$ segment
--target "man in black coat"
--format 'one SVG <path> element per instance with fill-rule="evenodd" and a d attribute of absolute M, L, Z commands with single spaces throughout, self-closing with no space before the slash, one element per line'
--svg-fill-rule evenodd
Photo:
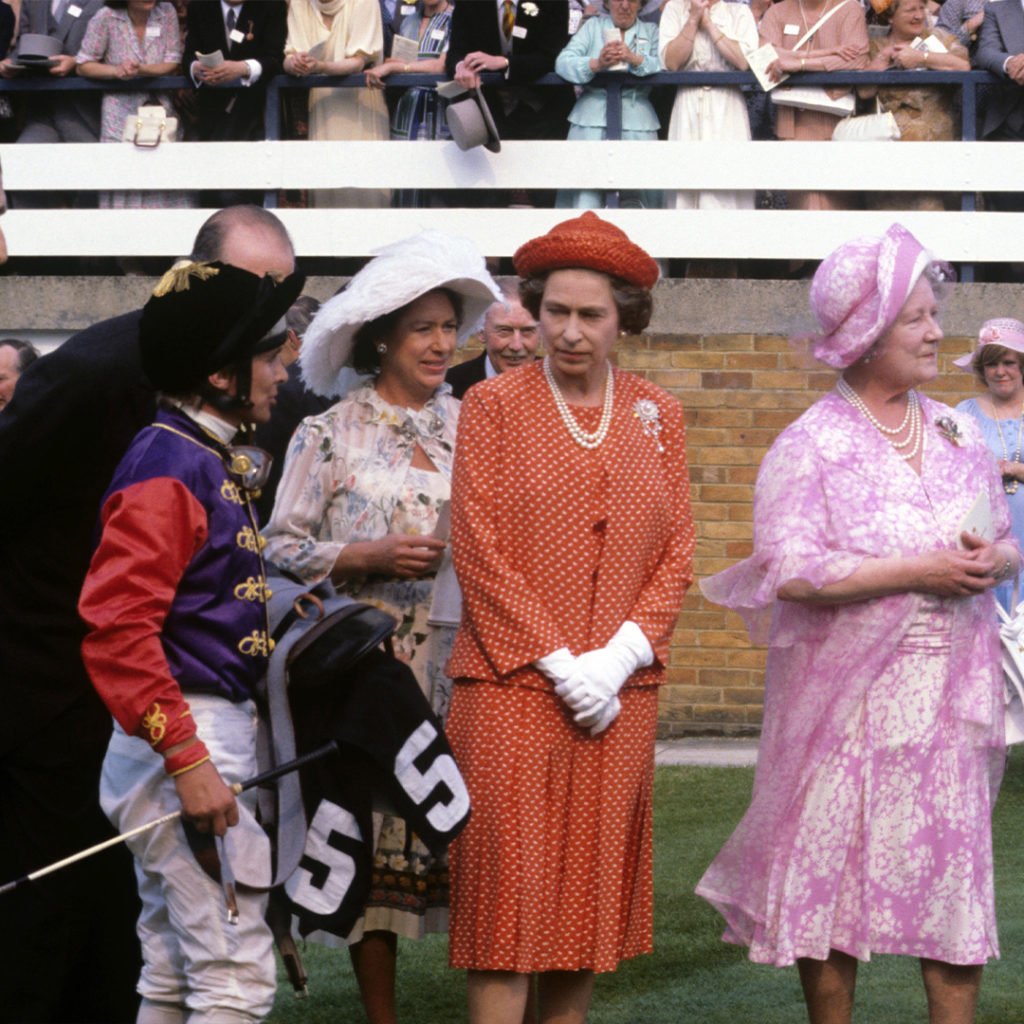
<path fill-rule="evenodd" d="M 981 130 L 980 137 L 990 141 L 1024 141 L 1024 11 L 1019 0 L 1006 0 L 998 3 L 987 3 L 973 60 L 975 68 L 989 71 L 1001 81 L 996 86 L 985 86 L 980 93 Z M 992 192 L 985 195 L 986 207 L 997 211 L 1024 212 L 1024 192 Z M 1024 264 L 1015 261 L 1004 268 L 994 267 L 988 270 L 986 280 L 1024 281 Z"/>
<path fill-rule="evenodd" d="M 137 431 L 152 421 L 156 396 L 142 373 L 138 347 L 139 310 L 89 327 L 26 368 L 12 401 L 0 412 L 0 566 L 0 691 L 4 708 L 0 730 L 0 885 L 108 838 L 112 832 L 98 805 L 98 776 L 111 731 L 111 720 L 88 679 L 79 652 L 85 629 L 77 613 L 78 596 L 93 551 L 99 504 L 116 466 Z M 138 907 L 130 856 L 119 846 L 1 897 L 8 936 L 0 963 L 0 1021 L 134 1022 L 140 963 L 135 927 Z M 278 218 L 259 208 L 240 206 L 216 213 L 202 226 L 193 246 L 193 259 L 219 259 L 255 273 L 287 276 L 294 268 L 294 251 Z"/>
<path fill-rule="evenodd" d="M 510 85 L 524 86 L 553 71 L 556 58 L 568 41 L 569 0 L 514 1 L 514 20 L 506 23 L 502 3 L 494 0 L 465 0 L 455 5 L 452 16 L 450 45 L 446 58 L 446 73 L 467 88 L 478 87 L 481 73 L 502 72 Z M 502 139 L 565 139 L 568 130 L 567 115 L 574 101 L 573 90 L 569 86 L 528 89 L 484 89 L 484 95 Z"/>
<path fill-rule="evenodd" d="M 262 140 L 265 136 L 264 115 L 267 81 L 281 73 L 287 32 L 287 5 L 283 0 L 206 0 L 191 0 L 188 6 L 185 51 L 191 78 L 197 89 L 198 124 L 201 141 L 243 141 Z M 204 206 L 221 206 L 244 201 L 259 202 L 261 197 L 236 192 L 202 193 L 200 202 Z M 204 66 L 196 57 L 196 53 L 209 54 L 217 51 L 223 55 L 223 63 L 213 68 Z"/>
<path fill-rule="evenodd" d="M 478 382 L 530 363 L 534 360 L 540 339 L 539 326 L 536 320 L 522 305 L 515 284 L 503 283 L 500 287 L 504 298 L 492 304 L 485 314 L 480 332 L 485 349 L 480 355 L 450 368 L 446 374 L 446 381 L 451 385 L 453 396 L 461 400 L 469 388 Z"/>

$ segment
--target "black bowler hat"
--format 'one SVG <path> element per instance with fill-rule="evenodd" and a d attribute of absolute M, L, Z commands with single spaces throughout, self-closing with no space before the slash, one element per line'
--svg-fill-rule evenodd
<path fill-rule="evenodd" d="M 270 333 L 302 291 L 305 275 L 294 273 L 279 283 L 269 276 L 262 277 L 219 261 L 205 262 L 181 261 L 165 274 L 144 307 L 140 323 L 140 347 L 143 370 L 155 389 L 173 393 L 188 390 L 215 372 L 280 344 L 283 339 Z"/>

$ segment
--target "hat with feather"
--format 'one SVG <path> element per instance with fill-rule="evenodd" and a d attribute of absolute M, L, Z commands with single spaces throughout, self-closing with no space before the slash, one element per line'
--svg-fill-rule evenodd
<path fill-rule="evenodd" d="M 374 258 L 351 279 L 346 288 L 323 304 L 307 329 L 300 354 L 300 364 L 304 383 L 314 392 L 326 397 L 341 397 L 354 385 L 356 376 L 351 365 L 356 332 L 364 325 L 404 307 L 431 291 L 444 288 L 459 295 L 463 302 L 463 316 L 459 331 L 459 344 L 463 343 L 491 303 L 502 299 L 502 294 L 486 268 L 483 255 L 470 240 L 436 230 L 427 230 L 377 250 Z"/>
<path fill-rule="evenodd" d="M 276 327 L 301 291 L 305 280 L 302 274 L 293 274 L 279 282 L 218 261 L 200 262 L 185 260 L 177 262 L 162 278 L 144 307 L 138 330 L 143 371 L 156 389 L 173 393 L 199 385 L 208 375 L 284 343 Z"/>

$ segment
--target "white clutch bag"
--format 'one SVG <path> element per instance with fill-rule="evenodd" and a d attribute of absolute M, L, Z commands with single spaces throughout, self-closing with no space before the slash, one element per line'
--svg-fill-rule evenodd
<path fill-rule="evenodd" d="M 832 98 L 824 88 L 816 86 L 787 86 L 774 90 L 771 94 L 772 101 L 779 106 L 787 106 L 816 111 L 840 117 L 847 117 L 852 114 L 855 108 L 855 99 L 852 92 L 846 93 L 837 98 Z"/>

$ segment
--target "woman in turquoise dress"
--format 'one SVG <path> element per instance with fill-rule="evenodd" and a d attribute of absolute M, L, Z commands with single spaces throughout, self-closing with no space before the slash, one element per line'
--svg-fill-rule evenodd
<path fill-rule="evenodd" d="M 622 89 L 622 140 L 656 141 L 660 123 L 650 99 L 651 87 L 633 83 L 661 70 L 658 53 L 658 27 L 654 24 L 637 20 L 642 6 L 641 0 L 606 0 L 604 6 L 608 14 L 592 17 L 585 21 L 556 59 L 555 70 L 562 78 L 584 88 L 569 115 L 568 140 L 604 140 L 607 136 L 607 89 L 590 84 L 598 72 L 622 72 L 626 77 Z M 555 206 L 564 208 L 603 208 L 607 199 L 601 189 L 559 190 Z M 620 206 L 655 208 L 662 206 L 661 192 L 656 190 L 625 191 L 620 198 Z"/>
<path fill-rule="evenodd" d="M 483 257 L 470 242 L 430 230 L 386 247 L 340 293 L 324 303 L 306 331 L 300 357 L 303 380 L 316 394 L 341 399 L 323 413 L 303 420 L 292 439 L 266 534 L 266 558 L 312 585 L 328 577 L 340 591 L 388 611 L 399 623 L 394 642 L 396 656 L 407 662 L 438 717 L 445 719 L 452 686 L 444 671 L 460 611 L 457 590 L 443 585 L 452 580 L 445 524 L 459 406 L 444 378 L 458 338 L 464 338 L 500 293 L 486 270 Z M 402 818 L 387 812 L 374 812 L 374 862 L 368 902 L 347 941 L 370 1023 L 394 1021 L 394 982 L 398 935 L 411 938 L 448 930 L 448 872 L 446 858 L 435 858 Z M 313 938 L 335 946 L 338 940 L 316 933 Z M 454 589 L 455 599 L 440 600 Z"/>
<path fill-rule="evenodd" d="M 987 445 L 999 464 L 1012 519 L 1012 533 L 1024 548 L 1024 323 L 1014 318 L 999 318 L 986 321 L 979 333 L 978 344 L 974 352 L 955 361 L 956 365 L 972 370 L 985 392 L 958 404 L 957 409 L 971 415 L 979 424 Z M 1011 611 L 1013 580 L 1000 584 L 996 591 L 997 598 L 1007 611 Z"/>

